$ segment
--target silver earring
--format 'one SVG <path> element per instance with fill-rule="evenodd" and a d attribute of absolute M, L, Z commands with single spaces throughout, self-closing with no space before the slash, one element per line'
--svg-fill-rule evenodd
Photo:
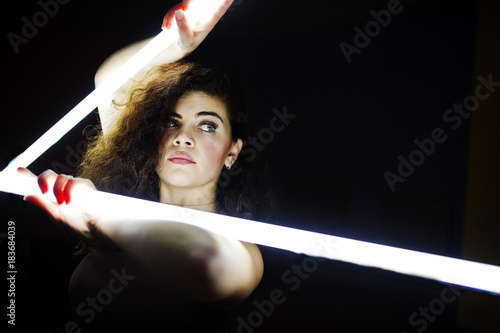
<path fill-rule="evenodd" d="M 231 160 L 231 162 L 230 166 L 229 166 L 225 168 L 229 171 L 234 163 L 234 160 Z"/>

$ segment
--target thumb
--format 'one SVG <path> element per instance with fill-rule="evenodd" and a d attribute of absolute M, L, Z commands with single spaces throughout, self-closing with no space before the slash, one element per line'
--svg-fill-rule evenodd
<path fill-rule="evenodd" d="M 33 204 L 40 208 L 43 211 L 50 217 L 54 220 L 59 220 L 60 216 L 60 209 L 57 204 L 40 195 L 27 195 L 24 199 L 24 200 Z"/>
<path fill-rule="evenodd" d="M 172 24 L 175 20 L 175 12 L 178 10 L 184 10 L 187 8 L 185 4 L 181 3 L 179 3 L 170 9 L 163 18 L 162 29 L 170 29 L 172 25 Z"/>

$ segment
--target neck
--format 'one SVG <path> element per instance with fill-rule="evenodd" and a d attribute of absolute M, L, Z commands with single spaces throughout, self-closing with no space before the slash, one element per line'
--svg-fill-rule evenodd
<path fill-rule="evenodd" d="M 216 212 L 215 197 L 215 191 L 203 191 L 198 189 L 176 188 L 170 188 L 162 187 L 160 190 L 160 202 L 173 205 L 200 210 L 211 212 Z"/>

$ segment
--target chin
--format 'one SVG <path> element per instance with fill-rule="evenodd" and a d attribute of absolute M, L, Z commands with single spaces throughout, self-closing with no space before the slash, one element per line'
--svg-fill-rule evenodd
<path fill-rule="evenodd" d="M 165 184 L 170 187 L 182 187 L 189 188 L 196 187 L 196 183 L 191 179 L 187 178 L 189 179 L 168 179 L 164 181 Z"/>

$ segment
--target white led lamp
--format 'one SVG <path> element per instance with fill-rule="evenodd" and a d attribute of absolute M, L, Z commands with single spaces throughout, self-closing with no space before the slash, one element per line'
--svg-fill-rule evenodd
<path fill-rule="evenodd" d="M 71 204 L 84 206 L 89 205 L 98 209 L 103 209 L 114 218 L 134 219 L 146 221 L 169 221 L 190 224 L 230 238 L 294 252 L 388 270 L 400 273 L 434 280 L 496 294 L 500 294 L 500 267 L 492 265 L 388 246 L 286 227 L 195 210 L 103 192 L 76 188 L 73 194 Z M 23 195 L 40 193 L 36 180 L 0 172 L 0 191 Z"/>

